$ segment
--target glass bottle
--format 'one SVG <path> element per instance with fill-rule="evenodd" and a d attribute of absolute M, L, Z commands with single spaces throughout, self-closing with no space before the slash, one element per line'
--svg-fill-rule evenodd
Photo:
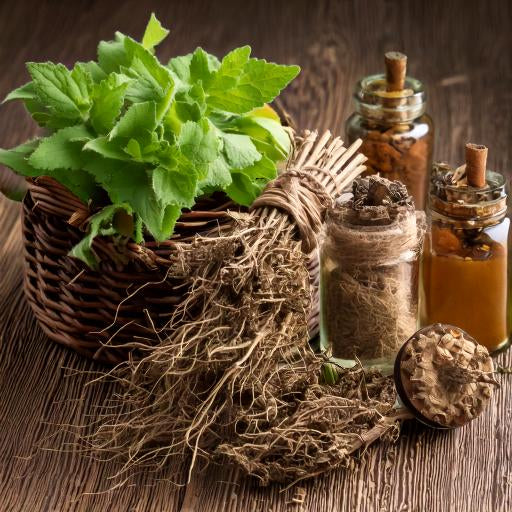
<path fill-rule="evenodd" d="M 430 232 L 425 245 L 422 268 L 421 325 L 440 322 L 453 324 L 465 330 L 492 353 L 505 347 L 509 344 L 511 327 L 510 314 L 509 245 L 510 221 L 507 217 L 507 199 L 506 180 L 501 174 L 484 169 L 482 186 L 475 187 L 468 184 L 468 178 L 461 175 L 465 167 L 454 169 L 445 164 L 437 164 L 433 166 L 430 197 Z"/>
<path fill-rule="evenodd" d="M 361 151 L 368 157 L 366 174 L 378 174 L 390 180 L 398 180 L 405 184 L 413 198 L 417 209 L 421 210 L 425 208 L 428 186 L 428 176 L 432 161 L 434 134 L 432 119 L 426 114 L 426 95 L 423 83 L 414 78 L 405 76 L 405 56 L 396 52 L 389 52 L 386 56 L 387 74 L 378 74 L 365 77 L 357 83 L 354 95 L 355 111 L 346 121 L 346 134 L 349 144 L 359 138 L 363 140 Z M 390 53 L 402 60 L 401 68 L 395 71 L 391 63 Z M 391 81 L 396 84 L 390 87 Z"/>
<path fill-rule="evenodd" d="M 376 367 L 387 373 L 392 370 L 395 357 L 403 343 L 416 331 L 418 320 L 418 301 L 419 257 L 426 225 L 424 212 L 416 212 L 405 185 L 378 177 L 372 176 L 355 180 L 352 197 L 344 200 L 328 211 L 324 228 L 324 235 L 320 253 L 320 341 L 322 349 L 338 364 L 345 367 L 352 367 L 358 359 L 363 365 Z"/>

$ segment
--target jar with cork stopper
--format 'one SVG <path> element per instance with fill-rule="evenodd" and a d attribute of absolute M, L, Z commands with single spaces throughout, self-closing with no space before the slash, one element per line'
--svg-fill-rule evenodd
<path fill-rule="evenodd" d="M 510 221 L 507 217 L 507 189 L 505 176 L 486 169 L 487 147 L 474 144 L 466 144 L 466 163 L 456 169 L 446 164 L 434 164 L 432 172 L 430 198 L 430 233 L 425 244 L 422 267 L 421 320 L 422 325 L 440 322 L 451 323 L 465 330 L 492 353 L 508 346 L 510 338 L 510 305 L 509 276 L 510 268 L 509 255 Z"/>
<path fill-rule="evenodd" d="M 431 167 L 434 135 L 433 122 L 426 112 L 426 93 L 422 82 L 406 75 L 407 56 L 399 52 L 387 52 L 385 56 L 386 73 L 367 76 L 357 83 L 354 95 L 355 111 L 346 121 L 346 134 L 348 141 L 352 142 L 359 138 L 363 140 L 361 151 L 367 158 L 367 174 L 378 174 L 390 180 L 398 180 L 405 184 L 413 198 L 417 209 L 423 210 L 426 202 L 428 185 L 428 175 Z"/>

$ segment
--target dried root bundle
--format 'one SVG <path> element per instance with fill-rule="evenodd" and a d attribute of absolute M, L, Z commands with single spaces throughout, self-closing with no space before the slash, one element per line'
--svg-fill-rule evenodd
<path fill-rule="evenodd" d="M 347 149 L 329 134 L 306 133 L 299 145 L 287 171 L 266 190 L 249 214 L 237 214 L 234 230 L 222 235 L 196 239 L 192 244 L 182 244 L 175 255 L 170 274 L 188 276 L 190 291 L 163 331 L 158 332 L 159 341 L 155 346 L 133 341 L 143 358 L 119 366 L 103 378 L 112 378 L 119 383 L 120 392 L 104 407 L 93 434 L 82 439 L 92 451 L 124 461 L 119 476 L 143 465 L 163 467 L 174 457 L 191 457 L 191 470 L 199 458 L 207 461 L 221 457 L 237 463 L 264 482 L 298 480 L 347 463 L 349 454 L 366 443 L 363 435 L 368 431 L 378 437 L 394 423 L 381 420 L 391 409 L 394 398 L 387 385 L 382 392 L 370 391 L 372 379 L 383 379 L 377 375 L 365 376 L 361 370 L 347 374 L 344 386 L 322 386 L 319 382 L 323 360 L 312 352 L 308 342 L 309 332 L 316 322 L 311 306 L 318 268 L 310 263 L 310 254 L 315 251 L 324 213 L 333 200 L 363 169 L 364 157 L 356 154 L 358 144 Z"/>

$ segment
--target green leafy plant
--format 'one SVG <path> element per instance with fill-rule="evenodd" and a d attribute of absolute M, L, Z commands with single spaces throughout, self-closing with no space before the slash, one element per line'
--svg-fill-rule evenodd
<path fill-rule="evenodd" d="M 70 253 L 94 267 L 96 262 L 91 246 L 94 236 L 120 234 L 115 221 L 116 214 L 122 212 L 132 216 L 133 232 L 128 234 L 139 244 L 145 232 L 158 241 L 169 238 L 183 209 L 192 207 L 197 197 L 221 190 L 239 204 L 250 205 L 268 181 L 276 176 L 276 163 L 286 158 L 290 150 L 290 138 L 273 110 L 267 106 L 299 72 L 299 67 L 279 65 L 250 57 L 251 49 L 247 46 L 233 50 L 220 60 L 198 47 L 192 54 L 173 58 L 164 66 L 155 55 L 155 48 L 169 33 L 152 14 L 141 43 L 118 32 L 113 41 L 99 43 L 97 61 L 78 63 L 70 70 L 60 63 L 28 63 L 27 68 L 32 80 L 9 94 L 4 101 L 21 100 L 35 121 L 44 128 L 47 135 L 8 150 L 0 149 L 0 163 L 27 177 L 52 176 L 81 199 L 100 209 L 90 220 L 88 235 Z M 110 202 L 101 201 L 106 192 Z"/>

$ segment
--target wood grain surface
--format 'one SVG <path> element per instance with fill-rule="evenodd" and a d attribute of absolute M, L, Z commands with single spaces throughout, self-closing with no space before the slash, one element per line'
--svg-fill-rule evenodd
<path fill-rule="evenodd" d="M 301 126 L 342 132 L 344 118 L 350 113 L 352 84 L 363 75 L 382 70 L 383 52 L 394 49 L 408 53 L 410 74 L 424 80 L 429 90 L 429 110 L 437 125 L 435 159 L 459 163 L 463 157 L 463 144 L 469 140 L 490 146 L 489 167 L 510 173 L 512 130 L 512 58 L 511 3 L 507 1 L 341 1 L 335 2 L 238 0 L 234 2 L 196 0 L 107 2 L 89 0 L 24 2 L 0 1 L 0 97 L 27 80 L 24 61 L 54 60 L 66 63 L 93 58 L 98 39 L 111 37 L 116 29 L 139 37 L 152 9 L 172 32 L 159 53 L 163 59 L 201 46 L 219 55 L 236 46 L 250 43 L 256 56 L 302 65 L 302 73 L 283 100 Z M 227 468 L 211 467 L 199 473 L 185 486 L 185 468 L 170 468 L 166 478 L 184 484 L 178 487 L 144 473 L 131 486 L 108 492 L 110 468 L 71 451 L 64 453 L 39 449 L 63 446 L 56 424 L 84 422 L 110 389 L 85 387 L 91 373 L 99 367 L 48 341 L 38 328 L 23 297 L 19 205 L 0 198 L 0 478 L 0 511 L 195 511 L 283 511 L 504 512 L 512 510 L 512 389 L 510 378 L 502 377 L 502 386 L 485 415 L 466 428 L 451 432 L 433 432 L 413 422 L 405 426 L 397 444 L 377 444 L 362 454 L 353 471 L 337 471 L 301 485 L 306 494 L 303 504 L 293 503 L 301 488 L 262 487 Z M 0 147 L 11 147 L 35 133 L 35 128 L 19 104 L 0 106 Z M 512 365 L 511 352 L 497 358 L 500 365 Z"/>

